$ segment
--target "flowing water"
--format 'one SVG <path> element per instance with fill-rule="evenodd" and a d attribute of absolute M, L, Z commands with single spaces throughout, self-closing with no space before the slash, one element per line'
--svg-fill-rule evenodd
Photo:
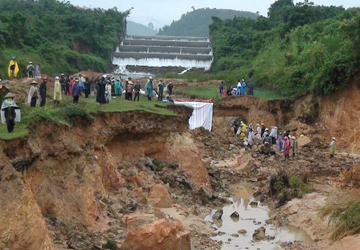
<path fill-rule="evenodd" d="M 232 187 L 234 190 L 234 197 L 231 198 L 234 204 L 223 206 L 223 215 L 221 220 L 213 220 L 212 216 L 218 210 L 214 210 L 204 219 L 214 223 L 213 227 L 217 229 L 218 235 L 211 239 L 224 242 L 222 249 L 227 249 L 272 250 L 278 250 L 282 249 L 276 242 L 280 241 L 284 242 L 303 241 L 309 243 L 313 243 L 313 241 L 309 235 L 308 236 L 304 230 L 291 226 L 277 227 L 271 224 L 267 224 L 266 222 L 274 212 L 267 207 L 254 199 L 253 194 L 254 192 L 248 183 L 242 183 Z M 262 227 L 266 228 L 265 235 L 268 236 L 274 237 L 274 239 L 268 240 L 254 241 L 252 236 L 253 236 L 255 230 Z M 239 215 L 239 219 L 234 219 L 229 216 L 236 211 Z M 246 230 L 245 234 L 237 232 L 242 229 Z"/>

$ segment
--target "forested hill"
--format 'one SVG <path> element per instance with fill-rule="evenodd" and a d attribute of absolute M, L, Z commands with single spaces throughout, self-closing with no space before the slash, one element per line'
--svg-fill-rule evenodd
<path fill-rule="evenodd" d="M 127 28 L 126 33 L 129 35 L 139 35 L 152 36 L 156 34 L 157 32 L 157 31 L 151 28 L 141 24 L 135 22 L 129 21 L 127 21 Z"/>
<path fill-rule="evenodd" d="M 225 20 L 215 17 L 210 27 L 210 32 L 215 61 L 212 65 L 211 71 L 219 77 L 231 79 L 234 83 L 239 78 L 252 79 L 255 86 L 277 91 L 285 95 L 299 95 L 310 91 L 316 95 L 331 95 L 337 90 L 347 86 L 357 73 L 360 66 L 360 8 L 354 8 L 346 10 L 342 7 L 315 6 L 310 2 L 306 1 L 294 5 L 293 0 L 278 0 L 271 5 L 267 17 L 260 16 L 257 20 L 248 19 L 239 17 Z"/>
<path fill-rule="evenodd" d="M 257 18 L 257 14 L 251 12 L 230 10 L 226 9 L 216 9 L 204 8 L 202 9 L 197 9 L 191 12 L 182 15 L 180 20 L 171 22 L 173 23 L 169 26 L 165 26 L 159 30 L 159 35 L 172 36 L 192 36 L 209 37 L 209 26 L 212 22 L 211 16 L 217 17 L 221 19 L 225 19 L 237 17 L 245 17 L 255 19 Z"/>
<path fill-rule="evenodd" d="M 25 74 L 26 66 L 30 60 L 35 64 L 40 63 L 41 71 L 48 74 L 73 73 L 82 70 L 91 70 L 103 72 L 107 70 L 111 62 L 111 54 L 118 42 L 123 31 L 123 19 L 128 13 L 118 12 L 116 8 L 106 10 L 100 9 L 87 9 L 76 7 L 64 1 L 62 2 L 55 0 L 0 0 L 0 78 L 7 78 L 7 66 L 12 56 L 16 56 L 20 69 L 20 77 Z"/>

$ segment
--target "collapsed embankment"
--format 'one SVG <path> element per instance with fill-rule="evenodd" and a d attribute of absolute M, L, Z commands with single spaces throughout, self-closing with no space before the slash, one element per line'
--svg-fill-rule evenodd
<path fill-rule="evenodd" d="M 124 176 L 118 168 L 120 164 L 128 163 L 131 168 L 131 162 L 143 157 L 149 157 L 161 160 L 170 160 L 176 162 L 180 168 L 197 188 L 204 187 L 211 189 L 209 176 L 196 148 L 188 130 L 188 119 L 193 111 L 185 107 L 174 107 L 177 116 L 164 116 L 144 112 L 102 113 L 96 116 L 93 124 L 85 124 L 80 122 L 71 128 L 65 126 L 44 121 L 38 124 L 30 133 L 29 137 L 6 142 L 0 141 L 0 204 L 2 212 L 0 214 L 0 249 L 56 249 L 53 241 L 56 236 L 48 230 L 45 218 L 55 218 L 68 225 L 79 223 L 94 230 L 107 228 L 108 216 L 101 199 L 110 193 L 118 191 L 125 187 L 128 176 Z M 133 179 L 142 178 L 134 176 Z"/>
<path fill-rule="evenodd" d="M 285 99 L 266 101 L 250 96 L 225 97 L 215 106 L 214 113 L 214 127 L 224 127 L 217 132 L 221 133 L 225 133 L 224 122 L 229 117 L 237 117 L 242 118 L 245 122 L 254 124 L 264 122 L 267 127 L 277 126 L 282 130 L 290 130 L 294 135 L 299 136 L 302 134 L 312 137 L 313 140 L 321 142 L 327 145 L 333 136 L 337 138 L 337 148 L 343 151 L 355 154 L 360 154 L 360 121 L 360 104 L 358 101 L 360 97 L 360 90 L 356 83 L 352 83 L 347 89 L 340 91 L 335 95 L 331 97 L 313 97 L 309 94 L 300 97 L 293 100 Z"/>

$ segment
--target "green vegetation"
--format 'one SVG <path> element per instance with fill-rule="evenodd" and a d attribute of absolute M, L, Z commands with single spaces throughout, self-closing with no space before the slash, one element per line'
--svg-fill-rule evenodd
<path fill-rule="evenodd" d="M 360 233 L 360 201 L 356 202 L 352 201 L 348 202 L 339 204 L 330 204 L 326 205 L 319 210 L 319 215 L 323 217 L 329 215 L 330 215 L 329 220 L 329 224 L 334 226 L 335 230 L 332 235 L 332 240 L 337 240 L 343 238 L 343 237 Z"/>
<path fill-rule="evenodd" d="M 12 56 L 16 56 L 20 69 L 18 78 L 26 75 L 26 67 L 31 60 L 35 65 L 39 63 L 42 72 L 50 75 L 59 74 L 59 72 L 70 73 L 78 72 L 82 70 L 90 70 L 104 72 L 109 68 L 111 55 L 124 32 L 123 22 L 124 18 L 130 13 L 128 11 L 124 13 L 118 12 L 116 8 L 106 10 L 100 9 L 85 9 L 73 6 L 69 2 L 53 0 L 2 0 L 0 3 L 0 78 L 7 78 L 7 70 L 8 64 Z"/>
<path fill-rule="evenodd" d="M 157 32 L 156 30 L 152 29 L 151 28 L 141 24 L 130 21 L 127 21 L 127 32 L 125 32 L 129 35 L 136 35 L 151 36 L 155 35 Z"/>
<path fill-rule="evenodd" d="M 269 7 L 268 19 L 260 15 L 257 20 L 241 17 L 236 17 L 232 19 L 223 20 L 217 17 L 213 17 L 213 22 L 210 26 L 210 34 L 213 45 L 214 59 L 211 69 L 211 73 L 218 76 L 227 75 L 232 81 L 237 78 L 252 79 L 255 87 L 275 91 L 287 96 L 299 95 L 310 91 L 315 95 L 331 95 L 337 90 L 346 87 L 351 79 L 358 71 L 360 59 L 360 50 L 358 45 L 360 41 L 360 7 L 346 10 L 341 7 L 314 6 L 311 2 L 306 1 L 294 5 L 293 0 L 278 0 Z"/>
<path fill-rule="evenodd" d="M 221 100 L 222 96 L 220 96 L 219 89 L 219 84 L 199 85 L 201 84 L 198 85 L 186 86 L 182 88 L 179 88 L 175 90 L 176 92 L 195 99 L 195 98 L 202 99 L 210 99 L 212 98 L 215 103 L 219 102 Z M 258 97 L 264 100 L 270 100 L 281 99 L 285 98 L 284 96 L 280 94 L 273 91 L 266 90 L 260 89 L 259 88 L 254 90 L 254 97 Z M 224 89 L 226 89 L 226 85 L 225 84 Z"/>
<path fill-rule="evenodd" d="M 63 96 L 64 99 L 57 108 L 49 100 L 43 108 L 38 107 L 34 108 L 30 108 L 28 105 L 17 103 L 20 105 L 22 114 L 22 119 L 21 123 L 16 123 L 14 132 L 10 134 L 7 131 L 6 125 L 0 125 L 0 139 L 9 140 L 23 137 L 28 135 L 30 130 L 34 129 L 39 122 L 45 120 L 50 123 L 64 125 L 70 127 L 76 124 L 88 124 L 93 122 L 95 115 L 101 112 L 116 112 L 141 111 L 163 115 L 172 116 L 176 115 L 173 111 L 166 109 L 167 106 L 173 104 L 154 101 L 149 101 L 143 96 L 140 97 L 140 102 L 134 102 L 126 101 L 124 97 L 112 99 L 109 104 L 105 104 L 100 107 L 93 96 L 88 99 L 81 97 L 80 98 L 78 105 L 73 105 L 71 97 Z"/>
<path fill-rule="evenodd" d="M 107 240 L 106 245 L 105 243 L 102 247 L 102 249 L 106 249 L 115 250 L 117 249 L 117 245 L 115 241 L 109 240 Z"/>
<path fill-rule="evenodd" d="M 182 88 L 176 89 L 176 93 L 179 93 L 190 97 L 195 99 L 196 98 L 211 99 L 211 98 L 215 101 L 213 102 L 217 102 L 219 101 L 221 97 L 219 93 L 218 85 L 200 85 L 198 86 L 194 85 L 192 86 L 187 86 Z"/>
<path fill-rule="evenodd" d="M 28 135 L 29 134 L 29 130 L 27 128 L 27 124 L 23 122 L 19 122 L 21 123 L 16 123 L 15 128 L 13 133 L 8 133 L 6 124 L 0 124 L 0 139 L 3 140 L 11 140 L 24 137 Z"/>
<path fill-rule="evenodd" d="M 248 18 L 257 19 L 257 14 L 251 12 L 230 10 L 224 9 L 217 9 L 203 8 L 201 9 L 197 9 L 182 15 L 180 20 L 172 22 L 170 26 L 165 26 L 161 29 L 159 31 L 158 35 L 173 36 L 188 36 L 205 37 L 209 37 L 209 28 L 208 28 L 212 21 L 211 17 L 214 16 L 220 19 L 234 18 L 232 17 L 236 16 L 240 16 Z"/>
<path fill-rule="evenodd" d="M 284 170 L 280 170 L 270 178 L 270 195 L 277 196 L 278 200 L 279 200 L 278 205 L 282 205 L 293 198 L 300 198 L 304 195 L 313 191 L 312 187 L 305 178 L 302 180 L 297 176 L 289 173 Z"/>

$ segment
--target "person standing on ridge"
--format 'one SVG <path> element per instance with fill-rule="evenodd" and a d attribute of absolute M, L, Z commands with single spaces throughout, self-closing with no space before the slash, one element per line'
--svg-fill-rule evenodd
<path fill-rule="evenodd" d="M 61 95 L 62 90 L 62 86 L 60 82 L 60 78 L 57 76 L 55 77 L 54 90 L 54 95 L 53 99 L 55 107 L 56 105 L 57 107 L 60 102 L 62 98 Z"/>
<path fill-rule="evenodd" d="M 158 101 L 162 101 L 163 97 L 163 91 L 164 87 L 162 82 L 160 79 L 160 82 L 158 84 Z"/>
<path fill-rule="evenodd" d="M 115 95 L 117 96 L 121 96 L 122 92 L 121 83 L 120 79 L 121 79 L 119 76 L 117 79 L 116 77 L 115 88 Z"/>
<path fill-rule="evenodd" d="M 330 144 L 330 150 L 329 148 L 330 154 L 330 158 L 333 158 L 335 153 L 336 147 L 336 141 L 335 137 L 332 137 L 332 140 Z"/>
<path fill-rule="evenodd" d="M 238 80 L 236 92 L 236 95 L 240 95 L 241 93 L 241 84 L 240 80 Z"/>
<path fill-rule="evenodd" d="M 69 93 L 68 91 L 70 97 L 71 95 L 72 97 L 72 87 L 74 83 L 74 81 L 73 76 L 70 76 L 69 89 Z"/>
<path fill-rule="evenodd" d="M 31 84 L 30 89 L 28 95 L 28 102 L 30 105 L 30 107 L 36 107 L 36 105 L 39 95 L 39 93 L 37 85 L 38 83 L 35 81 L 33 81 L 29 84 Z"/>
<path fill-rule="evenodd" d="M 65 92 L 65 87 L 66 79 L 64 74 L 62 73 L 61 73 L 59 81 L 61 86 L 61 90 L 65 95 L 66 90 Z"/>
<path fill-rule="evenodd" d="M 85 77 L 85 81 L 84 86 L 85 84 L 85 91 L 84 89 L 85 95 L 86 100 L 88 98 L 90 93 L 91 83 L 89 79 L 89 77 Z"/>
<path fill-rule="evenodd" d="M 227 96 L 231 96 L 232 88 L 230 80 L 228 80 L 227 87 Z"/>
<path fill-rule="evenodd" d="M 41 79 L 40 64 L 38 63 L 35 68 L 35 78 Z"/>
<path fill-rule="evenodd" d="M 106 84 L 105 79 L 105 75 L 103 75 L 99 80 L 97 85 L 96 88 L 96 103 L 97 101 L 100 105 L 101 108 L 102 104 L 106 103 L 105 94 L 105 86 Z"/>
<path fill-rule="evenodd" d="M 148 99 L 150 102 L 153 95 L 154 86 L 153 82 L 153 79 L 150 75 L 149 80 L 146 84 L 145 87 L 145 93 L 148 98 Z M 170 88 L 169 91 L 170 93 Z M 171 82 L 170 83 L 171 85 Z M 171 89 L 172 91 L 172 88 Z"/>
<path fill-rule="evenodd" d="M 138 101 L 139 103 L 140 89 L 141 89 L 140 82 L 138 79 L 135 85 L 133 90 L 135 94 L 134 95 L 134 101 L 135 101 L 137 97 Z"/>
<path fill-rule="evenodd" d="M 15 125 L 16 112 L 15 109 L 19 109 L 14 100 L 15 96 L 14 94 L 9 92 L 6 96 L 5 94 L 5 99 L 2 104 L 1 107 L 1 111 L 4 112 L 4 117 L 6 121 L 8 133 L 12 133 L 14 129 Z"/>
<path fill-rule="evenodd" d="M 28 78 L 34 78 L 34 67 L 32 63 L 33 62 L 29 62 L 29 65 L 27 66 Z"/>
<path fill-rule="evenodd" d="M 223 94 L 224 84 L 223 86 L 223 82 L 222 80 L 219 86 L 219 92 L 221 96 Z"/>
<path fill-rule="evenodd" d="M 44 107 L 46 102 L 47 86 L 47 77 L 45 77 L 44 76 L 43 81 L 40 85 L 40 96 L 41 98 L 40 107 Z"/>
<path fill-rule="evenodd" d="M 248 95 L 249 95 L 253 96 L 254 95 L 253 90 L 253 83 L 251 79 L 248 86 Z"/>
<path fill-rule="evenodd" d="M 69 75 L 68 74 L 65 80 L 65 95 L 68 95 L 69 93 L 70 79 Z"/>
<path fill-rule="evenodd" d="M 169 82 L 168 86 L 167 87 L 169 96 L 173 95 L 172 94 L 173 89 L 173 85 L 172 82 Z"/>
<path fill-rule="evenodd" d="M 74 104 L 78 104 L 79 97 L 81 94 L 81 86 L 79 85 L 79 81 L 80 80 L 76 79 L 72 86 L 72 90 L 73 102 Z"/>
<path fill-rule="evenodd" d="M 111 100 L 111 90 L 112 88 L 110 80 L 106 80 L 105 91 L 105 97 L 106 103 L 109 103 Z"/>
<path fill-rule="evenodd" d="M 8 69 L 8 73 L 9 77 L 11 80 L 15 77 L 16 78 L 19 71 L 19 69 L 16 59 L 16 57 L 12 57 L 12 59 L 9 64 Z"/>
<path fill-rule="evenodd" d="M 245 81 L 243 78 L 242 80 L 240 92 L 241 95 L 245 95 L 246 85 Z"/>

